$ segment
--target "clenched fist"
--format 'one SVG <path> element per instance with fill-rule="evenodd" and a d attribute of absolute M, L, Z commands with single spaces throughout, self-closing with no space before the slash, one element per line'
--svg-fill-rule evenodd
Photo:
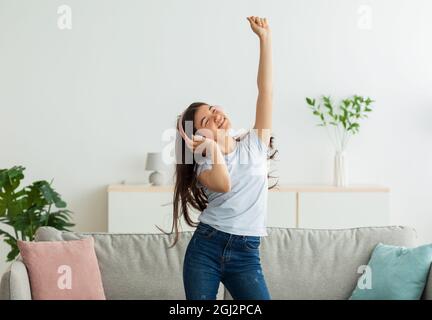
<path fill-rule="evenodd" d="M 247 19 L 250 23 L 251 28 L 253 32 L 257 34 L 260 39 L 267 37 L 270 33 L 271 31 L 268 23 L 267 18 L 263 18 L 252 16 L 251 17 L 247 17 Z"/>

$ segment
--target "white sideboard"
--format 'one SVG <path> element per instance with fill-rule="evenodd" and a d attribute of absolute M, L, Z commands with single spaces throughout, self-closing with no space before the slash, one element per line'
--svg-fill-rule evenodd
<path fill-rule="evenodd" d="M 380 186 L 371 186 L 361 185 L 345 187 L 337 187 L 321 185 L 313 185 L 293 186 L 285 185 L 269 191 L 268 202 L 268 214 L 267 227 L 276 227 L 331 229 L 371 226 L 381 226 L 389 224 L 389 188 Z M 155 187 L 144 185 L 109 185 L 108 190 L 108 232 L 121 233 L 161 233 L 156 225 L 169 232 L 172 224 L 172 210 L 173 186 L 161 186 Z M 183 223 L 182 230 L 186 231 L 194 229 Z M 196 221 L 200 212 L 192 210 L 193 217 Z"/>

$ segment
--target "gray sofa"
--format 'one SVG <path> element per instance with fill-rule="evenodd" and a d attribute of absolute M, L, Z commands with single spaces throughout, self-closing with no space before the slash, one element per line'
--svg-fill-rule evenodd
<path fill-rule="evenodd" d="M 261 259 L 264 272 L 272 299 L 349 299 L 360 275 L 357 271 L 359 266 L 367 264 L 373 249 L 378 242 L 409 247 L 417 246 L 415 229 L 399 226 L 333 230 L 268 228 L 269 236 L 263 238 L 261 248 Z M 181 232 L 178 245 L 171 249 L 167 248 L 173 237 L 161 234 L 124 234 L 61 232 L 48 226 L 37 230 L 36 241 L 72 240 L 93 235 L 95 239 L 95 248 L 99 263 L 107 299 L 185 299 L 182 278 L 182 266 L 185 250 L 193 232 Z M 31 299 L 30 287 L 26 267 L 19 258 L 13 262 L 2 276 L 0 288 L 0 299 Z M 432 299 L 432 276 L 430 274 L 422 299 Z M 233 299 L 221 283 L 217 299 Z"/>

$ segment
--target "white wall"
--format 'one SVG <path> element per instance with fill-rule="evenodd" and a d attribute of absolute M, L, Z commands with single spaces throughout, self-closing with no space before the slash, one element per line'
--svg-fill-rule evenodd
<path fill-rule="evenodd" d="M 161 141 L 162 131 L 173 126 L 177 114 L 195 100 L 223 105 L 237 127 L 250 127 L 253 123 L 257 90 L 258 40 L 251 30 L 245 16 L 256 15 L 268 17 L 273 30 L 274 68 L 274 132 L 280 153 L 279 172 L 281 183 L 331 183 L 333 149 L 323 129 L 315 126 L 316 121 L 304 103 L 304 97 L 331 94 L 337 99 L 356 93 L 370 96 L 376 100 L 376 108 L 349 145 L 350 182 L 380 184 L 391 187 L 392 223 L 416 227 L 421 242 L 432 242 L 432 147 L 432 81 L 431 2 L 426 0 L 405 1 L 400 0 L 358 1 L 337 0 L 317 1 L 240 1 L 170 0 L 122 1 L 106 0 L 42 1 L 0 0 L 0 168 L 21 164 L 26 167 L 26 183 L 39 179 L 54 180 L 54 186 L 75 213 L 76 231 L 105 231 L 107 227 L 107 204 L 106 185 L 120 181 L 143 182 L 147 177 L 144 166 L 146 152 L 161 150 L 165 143 Z M 72 30 L 59 30 L 57 26 L 57 7 L 66 3 L 72 7 Z M 359 29 L 359 8 L 364 5 L 371 6 L 372 29 Z"/>

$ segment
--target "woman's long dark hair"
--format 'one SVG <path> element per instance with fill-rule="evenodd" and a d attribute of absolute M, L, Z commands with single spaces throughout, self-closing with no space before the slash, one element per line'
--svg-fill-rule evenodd
<path fill-rule="evenodd" d="M 169 247 L 173 247 L 178 242 L 179 234 L 179 223 L 182 216 L 188 225 L 195 228 L 199 222 L 194 222 L 191 218 L 189 210 L 191 207 L 201 212 L 207 207 L 208 201 L 207 197 L 202 188 L 198 187 L 198 182 L 195 167 L 196 163 L 191 150 L 187 147 L 184 140 L 179 133 L 177 125 L 178 117 L 176 124 L 177 131 L 176 136 L 175 154 L 176 160 L 175 180 L 173 200 L 173 220 L 171 232 L 175 232 L 175 238 L 173 244 Z M 184 111 L 181 125 L 185 128 L 186 121 L 194 121 L 194 117 L 197 110 L 200 106 L 209 104 L 202 102 L 194 102 Z M 274 159 L 278 151 L 274 149 L 273 145 L 274 137 L 270 137 L 268 160 Z M 273 188 L 278 184 L 277 180 L 269 189 Z M 194 125 L 192 135 L 197 130 Z M 277 178 L 269 174 L 267 178 Z M 159 228 L 161 231 L 165 232 Z"/>

